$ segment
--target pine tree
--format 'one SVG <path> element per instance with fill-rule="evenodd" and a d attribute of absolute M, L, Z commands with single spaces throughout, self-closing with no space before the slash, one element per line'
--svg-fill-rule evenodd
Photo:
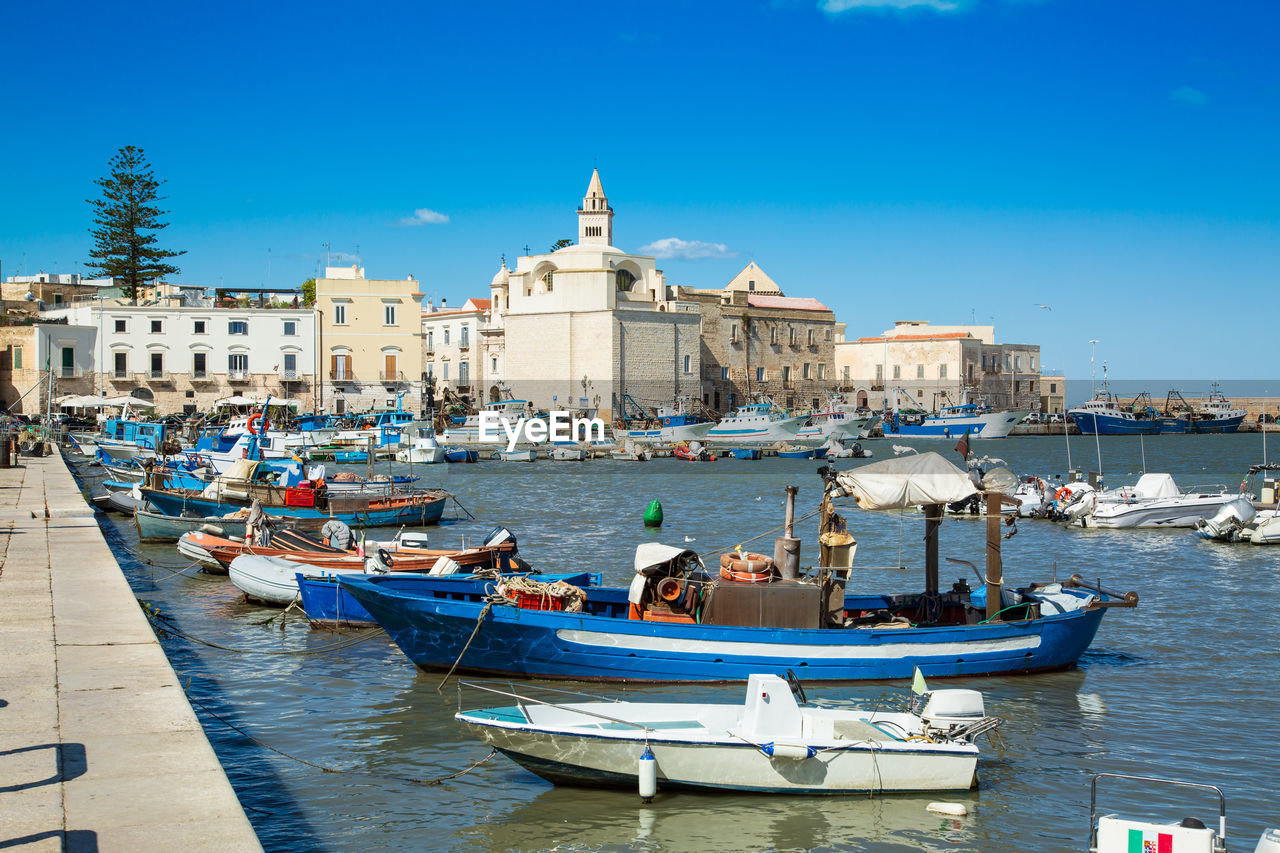
<path fill-rule="evenodd" d="M 110 162 L 110 175 L 94 181 L 102 190 L 101 198 L 87 201 L 94 206 L 94 227 L 89 230 L 96 243 L 85 266 L 99 275 L 122 279 L 125 295 L 135 300 L 140 286 L 162 277 L 179 273 L 179 268 L 163 261 L 182 255 L 186 251 L 173 251 L 156 248 L 156 232 L 168 226 L 159 219 L 168 213 L 153 205 L 160 199 L 155 192 L 164 181 L 157 181 L 142 149 L 130 145 L 119 149 Z"/>

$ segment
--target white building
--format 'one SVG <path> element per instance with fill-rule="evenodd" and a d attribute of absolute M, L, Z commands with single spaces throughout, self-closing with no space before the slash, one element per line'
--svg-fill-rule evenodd
<path fill-rule="evenodd" d="M 298 399 L 302 408 L 311 408 L 316 376 L 316 322 L 312 309 L 139 306 L 110 301 L 82 304 L 62 311 L 46 312 L 46 316 L 65 316 L 73 324 L 102 330 L 94 360 L 99 385 L 108 395 L 127 394 L 154 400 L 160 413 L 192 412 L 209 408 L 218 399 L 234 395 Z"/>
<path fill-rule="evenodd" d="M 668 404 L 681 394 L 700 394 L 701 363 L 697 306 L 675 302 L 654 257 L 630 254 L 613 246 L 613 210 L 605 196 L 598 172 L 594 172 L 578 212 L 578 242 L 547 254 L 520 257 L 512 270 L 503 265 L 491 283 L 490 323 L 482 330 L 484 358 L 491 369 L 497 357 L 498 369 L 485 373 L 504 382 L 516 397 L 528 399 L 541 408 L 599 408 L 603 418 L 618 412 L 626 396 L 648 404 Z M 486 398 L 493 398 L 497 383 L 489 381 Z"/>
<path fill-rule="evenodd" d="M 486 360 L 481 344 L 481 330 L 487 326 L 491 307 L 491 299 L 467 299 L 461 309 L 450 309 L 443 303 L 438 307 L 428 300 L 422 312 L 423 369 L 438 391 L 446 387 L 457 393 L 475 396 L 483 394 L 486 381 L 500 378 L 500 355 L 492 354 L 492 362 Z"/>

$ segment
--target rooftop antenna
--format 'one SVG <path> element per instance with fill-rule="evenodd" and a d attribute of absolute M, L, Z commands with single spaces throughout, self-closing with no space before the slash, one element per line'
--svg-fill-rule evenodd
<path fill-rule="evenodd" d="M 321 245 L 326 249 L 326 260 L 325 265 L 327 269 L 330 265 L 330 253 L 331 245 L 329 242 L 325 242 Z"/>
<path fill-rule="evenodd" d="M 268 246 L 267 253 L 267 271 L 266 286 L 270 289 L 271 271 L 271 250 Z"/>

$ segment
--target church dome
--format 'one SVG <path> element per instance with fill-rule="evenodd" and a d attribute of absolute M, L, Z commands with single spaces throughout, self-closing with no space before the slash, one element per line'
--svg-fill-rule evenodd
<path fill-rule="evenodd" d="M 506 286 L 509 281 L 509 272 L 504 262 L 498 272 L 496 273 L 491 282 L 491 286 Z"/>

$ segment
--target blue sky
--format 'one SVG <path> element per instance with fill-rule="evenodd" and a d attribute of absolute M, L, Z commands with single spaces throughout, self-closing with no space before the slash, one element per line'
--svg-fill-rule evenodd
<path fill-rule="evenodd" d="M 291 286 L 316 273 L 328 242 L 337 260 L 359 259 L 372 277 L 418 276 L 435 297 L 483 296 L 500 260 L 576 235 L 575 209 L 597 164 L 615 212 L 615 244 L 630 251 L 654 246 L 671 283 L 717 288 L 753 258 L 790 294 L 821 298 L 856 335 L 875 335 L 898 319 L 994 322 L 999 341 L 1040 343 L 1044 366 L 1087 378 L 1091 338 L 1116 377 L 1272 378 L 1280 251 L 1279 197 L 1280 81 L 1275 45 L 1280 3 L 1170 0 L 798 0 L 766 3 L 254 4 L 7 5 L 0 16 L 7 61 L 0 82 L 0 258 L 4 273 L 83 270 L 94 180 L 120 145 L 142 146 L 165 185 L 170 223 L 162 243 L 184 249 L 182 281 L 217 286 Z"/>

